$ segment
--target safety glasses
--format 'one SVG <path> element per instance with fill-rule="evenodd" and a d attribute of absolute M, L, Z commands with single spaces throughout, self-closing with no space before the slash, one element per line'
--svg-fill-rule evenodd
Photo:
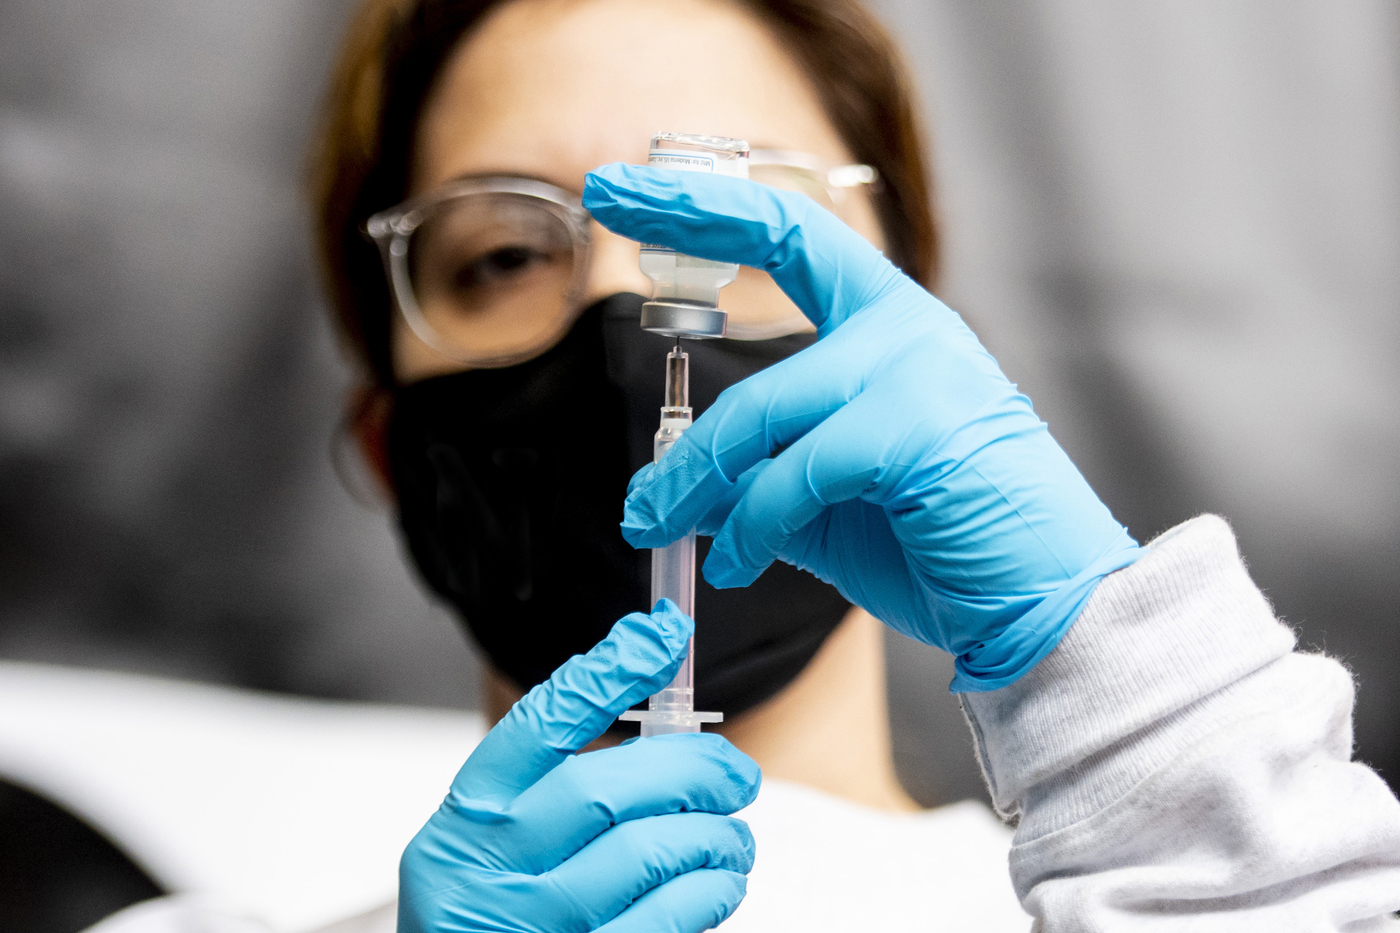
<path fill-rule="evenodd" d="M 474 368 L 507 366 L 534 357 L 556 343 L 577 319 L 587 279 L 590 253 L 590 219 L 576 195 L 540 180 L 506 175 L 462 177 L 370 217 L 364 231 L 378 245 L 397 309 L 416 336 L 448 358 Z M 801 192 L 840 217 L 852 189 L 877 183 L 876 171 L 867 165 L 828 166 L 804 153 L 757 149 L 750 153 L 750 179 L 773 187 Z M 736 339 L 766 339 L 809 329 L 810 325 L 765 272 L 744 268 L 736 282 L 724 289 L 722 304 L 729 313 L 729 336 Z"/>

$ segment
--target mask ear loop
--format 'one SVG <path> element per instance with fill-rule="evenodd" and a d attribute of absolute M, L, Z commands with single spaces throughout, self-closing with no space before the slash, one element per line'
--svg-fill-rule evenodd
<path fill-rule="evenodd" d="M 387 454 L 387 427 L 392 405 L 392 395 L 382 387 L 362 386 L 354 391 L 331 435 L 329 442 L 329 454 L 331 465 L 341 486 L 358 505 L 375 514 L 392 515 L 396 510 L 396 501 Z"/>

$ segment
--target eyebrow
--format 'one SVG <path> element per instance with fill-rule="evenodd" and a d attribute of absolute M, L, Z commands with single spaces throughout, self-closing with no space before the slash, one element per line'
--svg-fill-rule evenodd
<path fill-rule="evenodd" d="M 444 186 L 460 180 L 493 177 L 514 178 L 540 182 L 581 197 L 582 190 L 571 184 L 562 183 L 559 179 L 537 174 L 515 170 L 495 169 L 484 169 L 458 173 L 445 179 L 427 190 L 435 190 Z"/>

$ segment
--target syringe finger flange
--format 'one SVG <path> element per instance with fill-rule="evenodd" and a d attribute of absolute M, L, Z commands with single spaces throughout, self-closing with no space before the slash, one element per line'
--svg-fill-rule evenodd
<path fill-rule="evenodd" d="M 701 724 L 723 722 L 723 713 L 714 712 L 671 710 L 627 710 L 617 718 L 621 721 L 635 721 L 641 723 L 641 733 L 643 737 L 658 735 L 682 733 L 695 733 L 701 731 Z"/>

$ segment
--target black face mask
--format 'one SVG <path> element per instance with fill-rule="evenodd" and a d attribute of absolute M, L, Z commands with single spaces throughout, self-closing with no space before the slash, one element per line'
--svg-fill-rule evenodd
<path fill-rule="evenodd" d="M 665 357 L 674 342 L 639 329 L 641 296 L 619 293 L 590 306 L 560 343 L 538 357 L 513 367 L 470 371 L 428 379 L 396 390 L 389 436 L 389 458 L 399 503 L 401 527 L 415 562 L 429 585 L 452 603 L 494 664 L 525 690 L 543 681 L 570 656 L 585 652 L 605 636 L 618 617 L 649 608 L 649 551 L 631 549 L 620 534 L 621 506 L 631 474 L 650 461 L 662 400 Z M 736 714 L 774 695 L 802 670 L 850 607 L 833 588 L 788 565 L 776 563 L 748 588 L 717 590 L 697 578 L 696 708 Z M 689 341 L 692 404 L 698 417 L 723 389 L 814 342 L 814 335 L 804 334 L 763 341 Z M 709 540 L 701 538 L 696 559 L 703 562 Z"/>

